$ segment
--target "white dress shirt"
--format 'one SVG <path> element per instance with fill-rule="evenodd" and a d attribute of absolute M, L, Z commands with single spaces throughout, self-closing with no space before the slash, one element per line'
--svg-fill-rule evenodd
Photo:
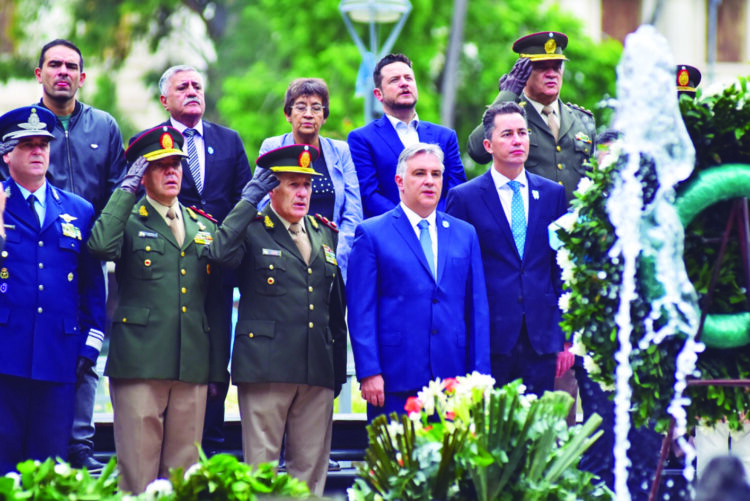
<path fill-rule="evenodd" d="M 405 148 L 419 142 L 419 138 L 417 129 L 419 122 L 418 116 L 415 111 L 414 118 L 407 123 L 402 121 L 399 119 L 387 114 L 384 114 L 392 124 Z"/>
<path fill-rule="evenodd" d="M 511 203 L 512 204 L 513 191 L 507 183 L 512 180 L 498 172 L 495 168 L 490 167 L 491 174 L 502 206 L 506 217 L 512 227 Z M 529 195 L 528 182 L 525 169 L 514 179 L 521 184 L 520 192 L 522 196 L 524 205 L 524 211 L 527 224 L 528 224 L 529 202 Z"/>
<path fill-rule="evenodd" d="M 433 264 L 434 269 L 437 273 L 437 240 L 436 217 L 436 211 L 434 211 L 425 218 L 423 218 L 409 208 L 401 201 L 400 205 L 407 217 L 419 241 L 421 230 L 418 225 L 421 220 L 426 219 L 429 224 L 428 230 L 430 234 L 434 261 Z"/>

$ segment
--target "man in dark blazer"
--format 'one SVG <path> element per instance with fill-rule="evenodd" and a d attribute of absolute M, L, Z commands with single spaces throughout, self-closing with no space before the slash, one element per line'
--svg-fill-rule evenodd
<path fill-rule="evenodd" d="M 563 335 L 559 325 L 560 315 L 558 304 L 560 281 L 554 253 L 549 244 L 548 225 L 566 211 L 565 191 L 560 185 L 524 170 L 529 148 L 528 127 L 521 107 L 514 102 L 492 105 L 484 115 L 485 147 L 492 156 L 494 164 L 487 173 L 451 190 L 448 195 L 447 212 L 472 224 L 478 233 L 483 260 L 490 311 L 490 337 L 492 372 L 498 387 L 520 377 L 530 392 L 540 395 L 546 390 L 552 390 L 555 376 L 571 367 L 558 367 L 558 353 L 563 352 Z"/>
<path fill-rule="evenodd" d="M 459 152 L 457 137 L 455 131 L 439 125 L 419 120 L 415 109 L 418 98 L 418 93 L 411 61 L 403 54 L 390 54 L 381 59 L 376 66 L 373 73 L 375 86 L 374 95 L 382 104 L 385 114 L 380 118 L 350 133 L 347 139 L 358 177 L 365 219 L 390 211 L 399 203 L 399 190 L 394 181 L 398 157 L 404 147 L 420 142 L 439 145 L 444 153 L 444 163 L 443 190 L 437 210 L 443 210 L 445 196 L 449 189 L 467 180 Z"/>
<path fill-rule="evenodd" d="M 251 177 L 250 167 L 240 135 L 236 131 L 202 119 L 205 111 L 204 82 L 202 75 L 194 68 L 185 64 L 168 68 L 161 77 L 159 83 L 161 104 L 170 115 L 170 119 L 162 125 L 170 125 L 182 133 L 186 138 L 184 150 L 188 156 L 182 160 L 183 174 L 179 200 L 185 207 L 192 207 L 210 216 L 220 224 L 232 208 L 239 200 L 242 189 Z M 217 386 L 219 394 L 210 396 L 206 409 L 205 433 L 203 439 L 203 447 L 209 456 L 221 450 L 224 442 L 224 402 L 228 387 Z M 233 290 L 236 285 L 236 278 L 227 272 L 224 276 L 224 312 L 227 317 L 226 325 L 230 326 L 233 298 Z M 232 332 L 228 330 L 226 335 L 229 340 Z"/>
<path fill-rule="evenodd" d="M 264 169 L 243 189 L 242 199 L 228 215 L 211 246 L 212 257 L 227 268 L 237 268 L 241 296 L 232 357 L 232 381 L 237 385 L 242 427 L 244 460 L 250 464 L 278 460 L 283 436 L 286 430 L 285 460 L 289 474 L 306 482 L 314 494 L 322 495 L 328 470 L 332 428 L 333 402 L 346 378 L 346 330 L 343 282 L 336 258 L 337 231 L 335 226 L 322 216 L 307 216 L 312 186 L 311 176 L 318 175 L 312 166 L 319 152 L 310 145 L 291 145 L 273 150 L 258 158 L 257 165 Z M 259 213 L 256 205 L 269 190 L 270 203 Z M 268 184 L 277 175 L 278 181 Z"/>
<path fill-rule="evenodd" d="M 159 126 L 140 135 L 126 151 L 126 158 L 132 164 L 120 187 L 114 192 L 93 229 L 87 246 L 99 259 L 115 261 L 119 291 L 105 373 L 109 377 L 114 416 L 114 431 L 120 474 L 120 490 L 139 494 L 156 478 L 167 478 L 170 468 L 187 468 L 199 460 L 195 442 L 201 440 L 208 387 L 228 383 L 229 341 L 224 334 L 226 318 L 221 309 L 221 275 L 219 267 L 209 262 L 208 249 L 216 232 L 214 222 L 179 203 L 183 136 L 173 127 Z M 137 201 L 135 192 L 142 183 L 146 195 Z"/>
<path fill-rule="evenodd" d="M 401 203 L 383 215 L 368 220 L 357 227 L 350 260 L 351 265 L 347 285 L 350 335 L 357 373 L 363 398 L 368 402 L 367 412 L 369 420 L 382 413 L 403 412 L 407 398 L 414 395 L 432 379 L 461 376 L 473 371 L 489 373 L 489 323 L 487 298 L 479 244 L 475 230 L 471 225 L 436 210 L 442 189 L 443 155 L 438 145 L 418 143 L 404 149 L 399 158 L 394 181 L 401 193 Z"/>
<path fill-rule="evenodd" d="M 94 221 L 94 209 L 91 203 L 76 195 L 52 186 L 45 177 L 49 163 L 50 142 L 56 119 L 53 113 L 38 105 L 13 110 L 0 117 L 0 151 L 9 170 L 10 178 L 2 184 L 5 202 L 2 221 L 5 244 L 0 253 L 0 403 L 0 475 L 15 469 L 17 463 L 27 459 L 65 458 L 73 420 L 75 387 L 82 381 L 85 372 L 96 360 L 104 337 L 105 307 L 104 277 L 100 262 L 89 254 L 85 245 Z"/>

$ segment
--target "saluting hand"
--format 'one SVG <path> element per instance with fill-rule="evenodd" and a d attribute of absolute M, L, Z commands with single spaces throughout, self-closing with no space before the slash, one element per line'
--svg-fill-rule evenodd
<path fill-rule="evenodd" d="M 257 168 L 254 177 L 244 186 L 240 197 L 256 207 L 266 194 L 280 184 L 279 180 L 270 169 L 261 168 Z"/>
<path fill-rule="evenodd" d="M 519 58 L 514 65 L 510 72 L 500 78 L 498 86 L 500 91 L 509 91 L 518 96 L 520 96 L 532 71 L 532 66 L 531 61 L 527 58 Z"/>
<path fill-rule="evenodd" d="M 142 155 L 134 161 L 120 185 L 120 189 L 128 192 L 134 194 L 136 193 L 141 182 L 141 180 L 149 163 Z"/>

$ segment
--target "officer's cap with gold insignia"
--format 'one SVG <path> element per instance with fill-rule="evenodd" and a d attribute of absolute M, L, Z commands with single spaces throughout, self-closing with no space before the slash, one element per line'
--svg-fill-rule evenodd
<path fill-rule="evenodd" d="M 162 125 L 144 132 L 132 141 L 125 153 L 126 160 L 131 163 L 135 161 L 138 157 L 142 156 L 149 162 L 172 156 L 186 157 L 186 155 L 182 150 L 184 139 L 181 133 L 176 129 L 170 126 Z"/>
<path fill-rule="evenodd" d="M 568 38 L 565 34 L 558 32 L 548 32 L 550 31 L 530 34 L 517 39 L 512 46 L 513 51 L 519 54 L 519 57 L 529 58 L 533 63 L 537 61 L 558 60 L 567 61 L 568 59 L 564 56 L 562 51 L 565 49 L 568 43 Z"/>
<path fill-rule="evenodd" d="M 678 95 L 684 93 L 692 97 L 694 97 L 696 93 L 696 89 L 700 83 L 702 76 L 700 71 L 696 68 L 689 65 L 682 64 L 677 66 L 676 80 Z"/>
<path fill-rule="evenodd" d="M 306 174 L 316 176 L 323 175 L 313 170 L 312 165 L 319 156 L 319 150 L 313 146 L 302 144 L 293 144 L 295 145 L 284 146 L 270 151 L 260 156 L 256 161 L 257 166 L 265 168 L 277 173 L 293 173 Z"/>
<path fill-rule="evenodd" d="M 56 118 L 54 114 L 45 108 L 37 106 L 28 106 L 9 111 L 0 117 L 0 137 L 3 142 L 28 137 L 47 137 L 53 140 L 55 138 L 52 132 L 54 129 Z"/>

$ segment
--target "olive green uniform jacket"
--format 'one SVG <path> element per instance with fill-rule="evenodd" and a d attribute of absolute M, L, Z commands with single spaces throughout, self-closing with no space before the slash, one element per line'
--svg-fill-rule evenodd
<path fill-rule="evenodd" d="M 346 379 L 346 334 L 344 290 L 335 255 L 337 235 L 323 220 L 308 215 L 303 220 L 311 242 L 310 264 L 306 264 L 291 236 L 269 205 L 261 212 L 242 199 L 225 219 L 210 248 L 211 256 L 226 268 L 239 267 L 237 271 L 241 296 L 232 357 L 232 379 L 234 383 L 253 383 L 266 382 L 302 384 L 332 388 L 337 394 Z"/>
<path fill-rule="evenodd" d="M 588 168 L 588 161 L 594 150 L 596 130 L 594 119 L 591 113 L 573 105 L 567 105 L 558 100 L 560 111 L 560 127 L 557 144 L 544 119 L 526 99 L 524 95 L 520 97 L 509 91 L 501 91 L 492 104 L 511 101 L 518 102 L 525 110 L 528 124 L 530 145 L 528 158 L 524 166 L 528 171 L 559 183 L 565 187 L 567 202 L 571 200 L 581 177 Z M 468 150 L 471 157 L 476 163 L 485 164 L 491 161 L 492 157 L 483 147 L 484 133 L 481 123 L 471 134 L 468 143 Z"/>
<path fill-rule="evenodd" d="M 135 196 L 117 188 L 93 228 L 87 247 L 100 259 L 115 261 L 118 290 L 118 304 L 114 314 L 109 351 L 105 372 L 109 377 L 131 379 L 166 379 L 201 384 L 212 382 L 228 382 L 229 345 L 222 328 L 223 316 L 220 267 L 210 263 L 206 252 L 216 232 L 216 225 L 210 220 L 180 205 L 185 226 L 185 238 L 181 249 L 163 218 L 144 197 L 135 204 Z"/>

